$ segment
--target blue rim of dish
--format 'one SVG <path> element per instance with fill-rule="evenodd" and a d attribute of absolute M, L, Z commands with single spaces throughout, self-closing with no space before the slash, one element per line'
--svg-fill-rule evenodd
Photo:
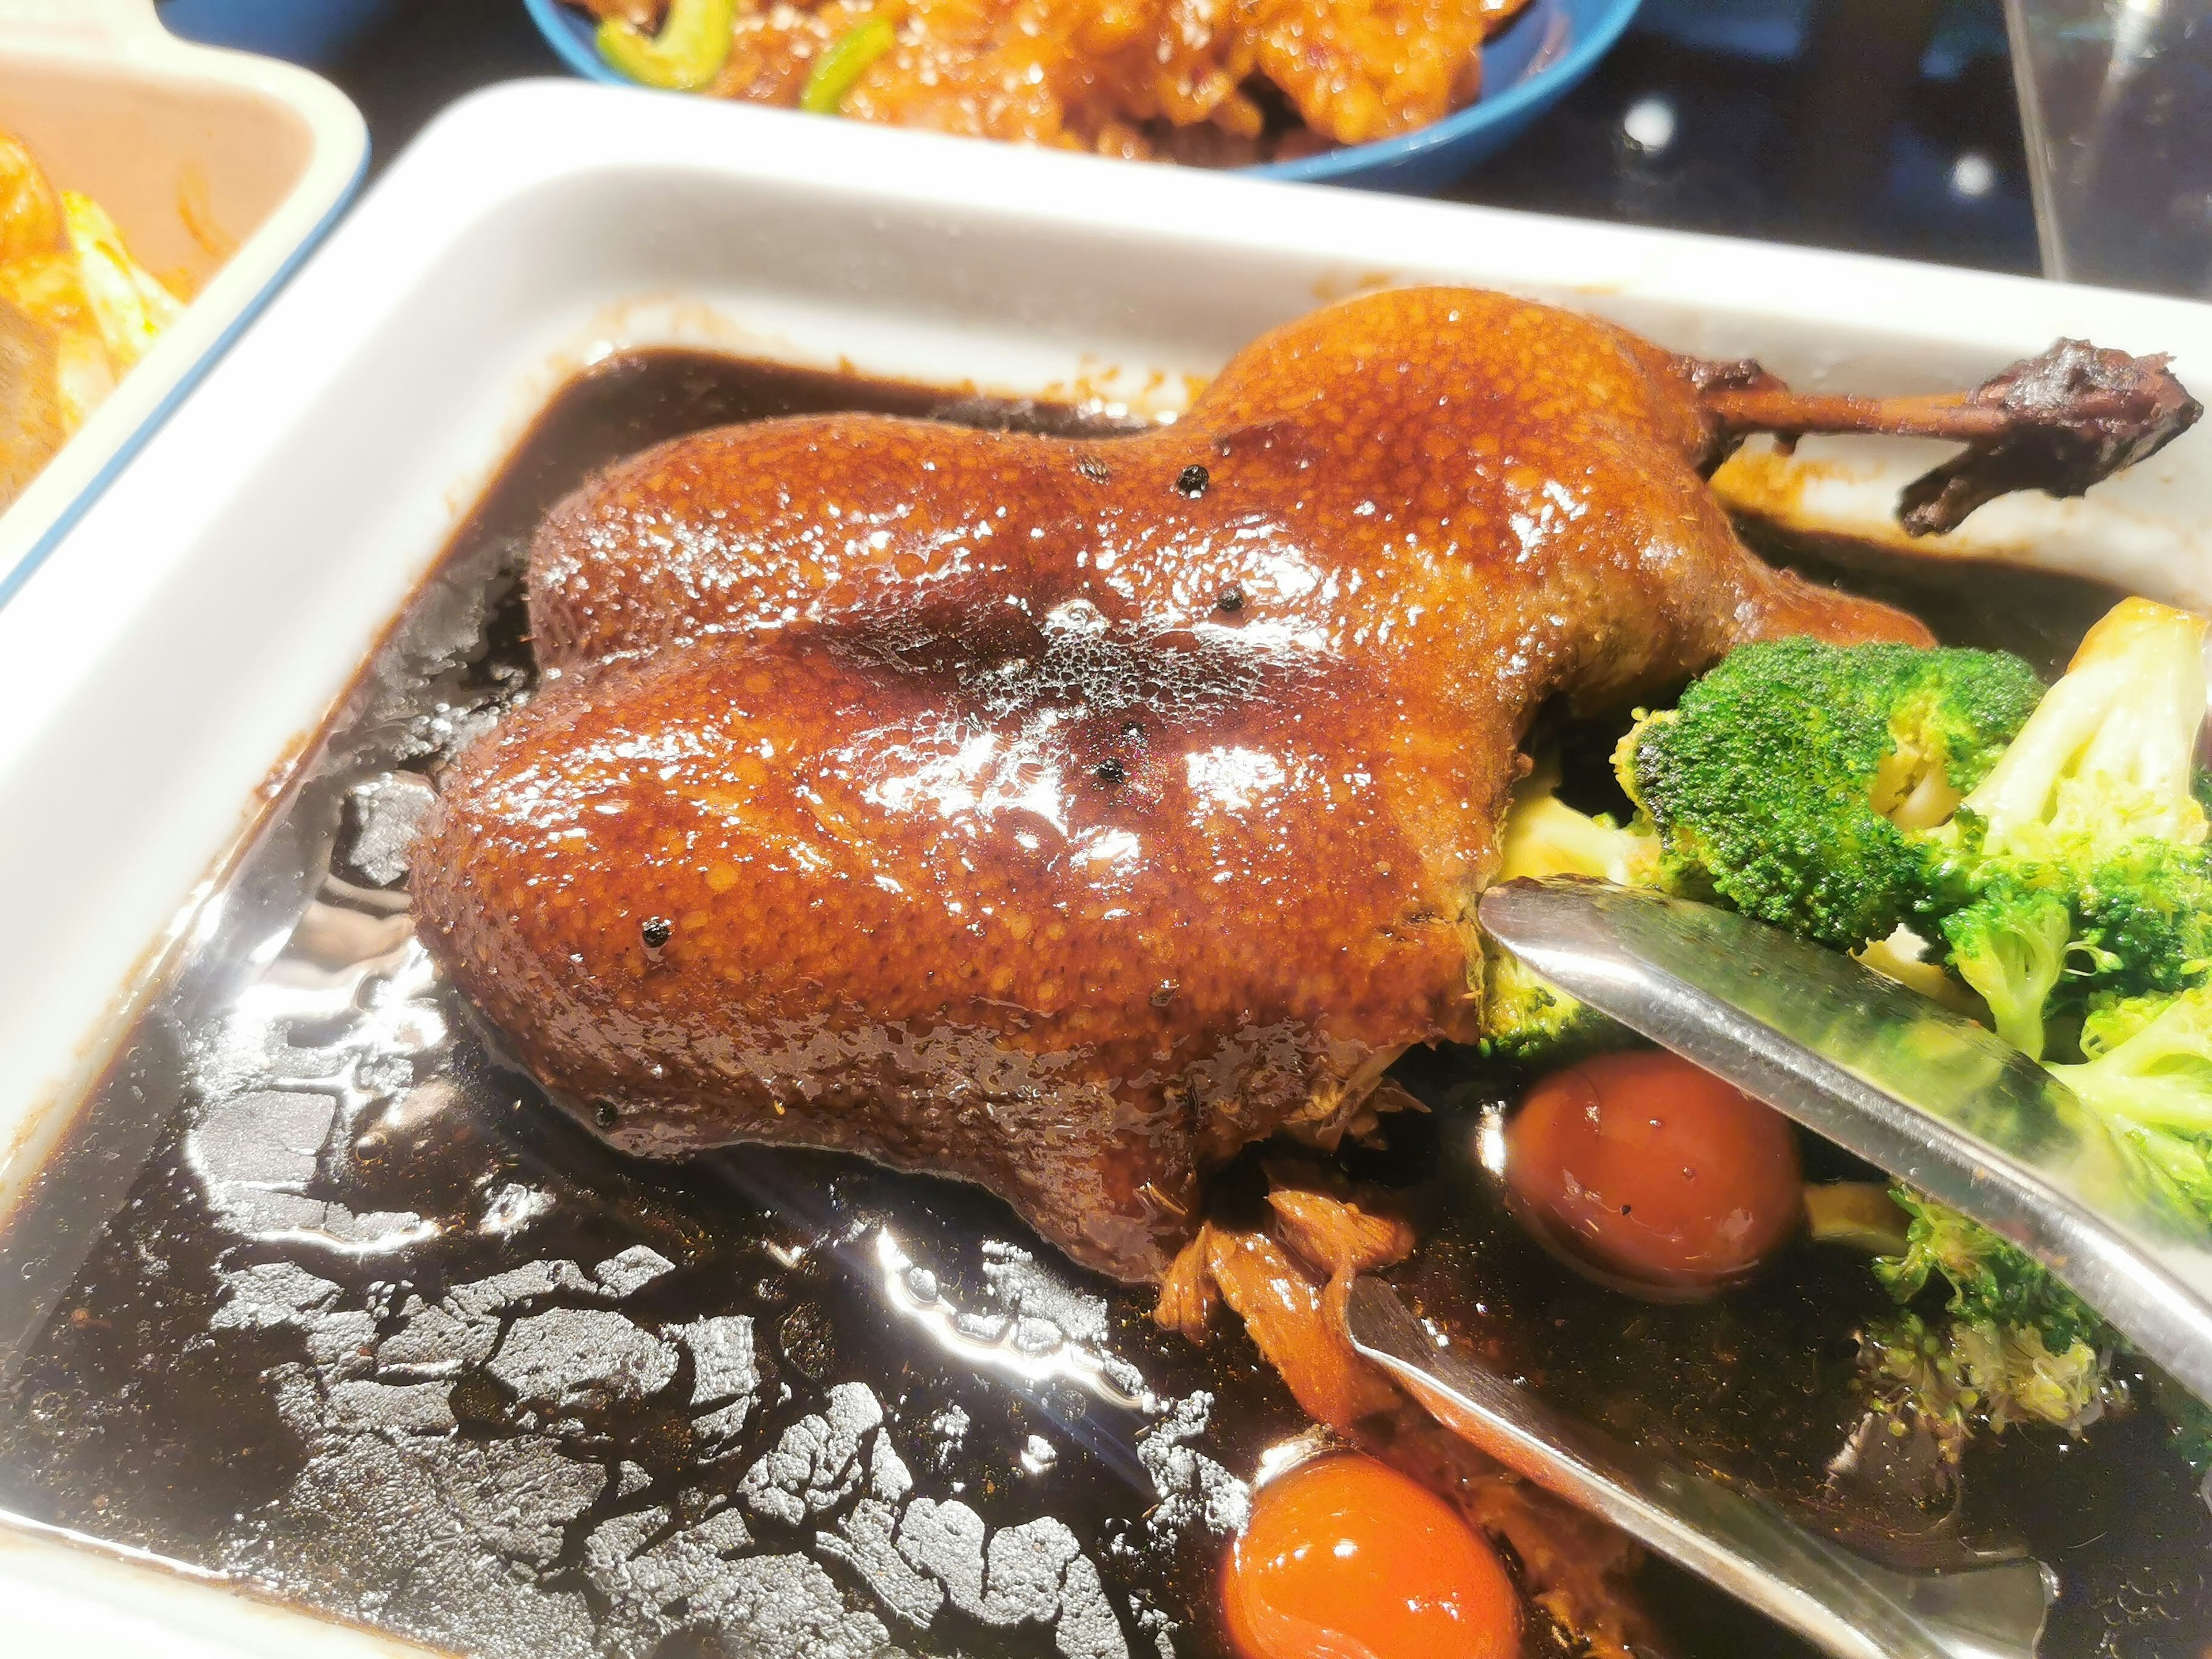
<path fill-rule="evenodd" d="M 1607 0 L 1589 27 L 1559 59 L 1494 95 L 1482 98 L 1436 123 L 1398 137 L 1334 149 L 1291 161 L 1261 164 L 1233 171 L 1280 179 L 1317 181 L 1392 168 L 1498 125 L 1561 94 L 1581 80 L 1627 28 L 1641 0 Z M 562 0 L 524 0 L 524 6 L 556 54 L 577 75 L 608 84 L 637 85 L 600 58 L 580 15 Z"/>
<path fill-rule="evenodd" d="M 4 605 L 18 593 L 115 479 L 231 347 L 347 211 L 368 173 L 371 147 L 365 137 L 351 176 L 313 228 L 289 252 L 264 283 L 216 337 L 33 543 L 12 568 L 0 573 L 0 605 Z"/>

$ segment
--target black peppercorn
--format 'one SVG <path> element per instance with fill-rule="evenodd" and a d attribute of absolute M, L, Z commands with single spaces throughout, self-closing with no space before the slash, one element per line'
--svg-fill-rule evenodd
<path fill-rule="evenodd" d="M 611 1128 L 617 1124 L 619 1115 L 619 1109 L 613 1102 L 603 1099 L 595 1103 L 595 1113 L 599 1125 L 603 1128 Z"/>
<path fill-rule="evenodd" d="M 1187 498 L 1197 498 L 1205 493 L 1210 483 L 1210 473 L 1203 465 L 1193 464 L 1183 468 L 1176 478 L 1175 489 Z"/>
<path fill-rule="evenodd" d="M 1216 599 L 1217 610 L 1225 613 L 1236 613 L 1243 608 L 1244 599 L 1240 588 L 1233 586 L 1223 589 Z"/>
<path fill-rule="evenodd" d="M 1099 764 L 1096 769 L 1096 775 L 1103 782 L 1109 784 L 1118 784 L 1125 780 L 1126 769 L 1120 759 L 1109 757 Z"/>
<path fill-rule="evenodd" d="M 665 917 L 654 916 L 647 919 L 642 923 L 641 933 L 642 941 L 648 949 L 659 950 L 668 943 L 672 934 L 672 923 Z"/>

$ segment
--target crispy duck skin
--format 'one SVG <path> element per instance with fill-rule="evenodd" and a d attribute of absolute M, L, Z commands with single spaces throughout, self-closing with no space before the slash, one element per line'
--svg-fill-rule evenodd
<path fill-rule="evenodd" d="M 1756 387 L 1787 416 L 1771 377 L 1678 359 L 1608 325 L 1496 294 L 1428 289 L 1349 301 L 1279 330 L 1239 354 L 1181 422 L 1130 438 L 1073 441 L 859 415 L 788 419 L 682 437 L 611 469 L 552 512 L 532 549 L 528 600 L 545 684 L 450 768 L 413 862 L 422 936 L 526 1066 L 613 1145 L 657 1156 L 749 1140 L 833 1147 L 985 1184 L 1076 1260 L 1125 1280 L 1158 1280 L 1198 1226 L 1202 1175 L 1243 1144 L 1285 1127 L 1326 1146 L 1406 1046 L 1475 1036 L 1474 898 L 1495 868 L 1497 831 L 1530 718 L 1547 697 L 1601 708 L 1668 688 L 1749 639 L 1927 640 L 1910 617 L 1771 571 L 1742 548 L 1700 475 L 1747 422 L 1715 414 L 1711 391 Z"/>

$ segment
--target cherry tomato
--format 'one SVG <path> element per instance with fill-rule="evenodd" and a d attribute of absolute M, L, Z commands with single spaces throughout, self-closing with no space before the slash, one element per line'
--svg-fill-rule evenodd
<path fill-rule="evenodd" d="M 1516 1589 L 1490 1546 L 1449 1503 L 1414 1480 L 1370 1456 L 1334 1453 L 1299 1465 L 1260 1488 L 1249 1526 L 1225 1564 L 1222 1594 L 1228 1632 L 1239 1659 L 1511 1659 L 1520 1651 L 1521 1609 Z"/>
<path fill-rule="evenodd" d="M 1515 1210 L 1539 1237 L 1606 1282 L 1641 1295 L 1675 1300 L 1705 1295 L 1746 1274 L 1795 1232 L 1802 1216 L 1802 1171 L 1795 1135 L 1783 1116 L 1693 1064 L 1664 1050 L 1604 1054 L 1553 1073 L 1534 1085 L 1506 1126 L 1505 1182 Z"/>

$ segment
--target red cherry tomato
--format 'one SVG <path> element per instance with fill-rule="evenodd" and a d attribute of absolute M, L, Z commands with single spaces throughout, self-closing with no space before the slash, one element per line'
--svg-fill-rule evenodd
<path fill-rule="evenodd" d="M 1802 1216 L 1802 1173 L 1796 1137 L 1782 1115 L 1680 1057 L 1662 1050 L 1601 1054 L 1549 1075 L 1534 1085 L 1506 1126 L 1505 1182 L 1516 1213 L 1546 1242 L 1607 1282 L 1643 1295 L 1681 1299 L 1705 1295 L 1746 1274 L 1795 1232 Z"/>
<path fill-rule="evenodd" d="M 1520 1650 L 1521 1608 L 1515 1588 L 1489 1545 L 1449 1503 L 1417 1482 L 1372 1457 L 1336 1453 L 1300 1465 L 1261 1487 L 1250 1522 L 1225 1564 L 1222 1595 L 1227 1629 L 1239 1659 L 1512 1659 Z"/>

